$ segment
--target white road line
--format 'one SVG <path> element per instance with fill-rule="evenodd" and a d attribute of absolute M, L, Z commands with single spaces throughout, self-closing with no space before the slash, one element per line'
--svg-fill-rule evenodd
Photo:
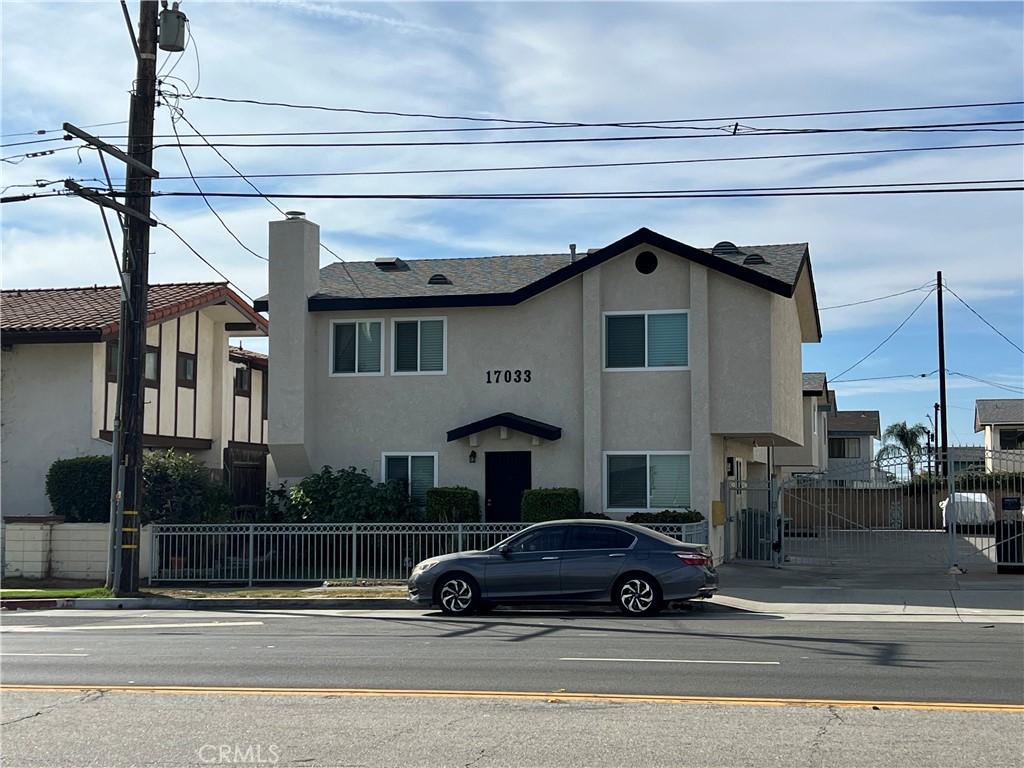
<path fill-rule="evenodd" d="M 830 590 L 840 590 L 844 588 L 837 586 L 801 586 L 791 585 L 789 586 L 782 586 L 781 589 L 797 589 Z"/>
<path fill-rule="evenodd" d="M 612 658 L 573 657 L 563 657 L 558 660 L 563 661 L 609 662 L 650 663 L 700 664 L 758 665 L 780 665 L 779 661 L 753 661 L 731 660 L 693 660 L 669 659 Z"/>
<path fill-rule="evenodd" d="M 86 657 L 90 654 L 84 653 L 24 653 L 4 652 L 0 652 L 0 656 L 16 656 L 39 657 Z"/>
<path fill-rule="evenodd" d="M 109 624 L 87 625 L 67 627 L 7 627 L 0 631 L 5 633 L 12 632 L 31 633 L 70 632 L 82 630 L 159 629 L 206 627 L 224 627 L 264 625 L 263 621 L 215 621 L 211 622 L 176 623 L 156 624 Z"/>

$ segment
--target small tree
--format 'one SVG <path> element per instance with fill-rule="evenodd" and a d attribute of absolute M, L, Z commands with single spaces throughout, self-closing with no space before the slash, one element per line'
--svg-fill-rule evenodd
<path fill-rule="evenodd" d="M 96 455 L 57 460 L 50 467 L 45 478 L 45 491 L 55 515 L 63 516 L 67 522 L 109 522 L 110 513 L 111 457 Z"/>
<path fill-rule="evenodd" d="M 142 477 L 142 499 L 141 510 L 144 523 L 203 523 L 231 520 L 233 505 L 230 492 L 223 484 L 210 479 L 210 470 L 191 454 L 179 454 L 169 449 L 144 454 Z"/>
<path fill-rule="evenodd" d="M 921 442 L 927 433 L 927 428 L 919 423 L 909 427 L 905 421 L 889 425 L 882 434 L 883 445 L 876 455 L 876 463 L 880 464 L 888 460 L 900 460 L 906 463 L 909 476 L 914 476 L 916 463 L 922 456 Z"/>

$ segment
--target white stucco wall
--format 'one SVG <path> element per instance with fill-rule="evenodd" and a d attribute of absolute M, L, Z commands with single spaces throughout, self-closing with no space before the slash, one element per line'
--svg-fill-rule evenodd
<path fill-rule="evenodd" d="M 20 344 L 0 353 L 0 470 L 0 511 L 5 516 L 50 514 L 51 507 L 45 493 L 45 476 L 55 460 L 88 455 L 110 455 L 110 445 L 92 436 L 94 355 L 101 355 L 103 345 L 81 344 Z"/>

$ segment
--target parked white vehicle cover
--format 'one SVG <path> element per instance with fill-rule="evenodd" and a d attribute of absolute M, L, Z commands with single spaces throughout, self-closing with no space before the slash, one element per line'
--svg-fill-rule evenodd
<path fill-rule="evenodd" d="M 950 523 L 965 524 L 971 524 L 995 522 L 995 511 L 993 505 L 986 493 L 955 493 L 948 499 L 941 502 L 939 506 L 942 511 L 944 527 Z"/>

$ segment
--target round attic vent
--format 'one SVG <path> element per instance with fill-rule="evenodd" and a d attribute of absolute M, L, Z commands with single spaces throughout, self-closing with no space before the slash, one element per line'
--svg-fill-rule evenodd
<path fill-rule="evenodd" d="M 450 279 L 445 275 L 440 273 L 436 273 L 429 278 L 428 284 L 433 285 L 451 285 L 452 283 Z"/>
<path fill-rule="evenodd" d="M 768 264 L 769 263 L 764 256 L 758 253 L 750 253 L 744 259 L 743 264 L 746 265 Z"/>
<path fill-rule="evenodd" d="M 715 245 L 712 250 L 712 254 L 716 256 L 731 255 L 735 255 L 739 253 L 738 247 L 733 243 L 729 241 L 721 241 Z"/>

